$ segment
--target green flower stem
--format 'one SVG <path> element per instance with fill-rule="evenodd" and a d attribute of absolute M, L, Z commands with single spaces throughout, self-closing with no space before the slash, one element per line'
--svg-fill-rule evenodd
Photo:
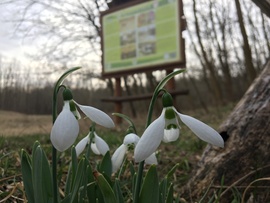
<path fill-rule="evenodd" d="M 57 95 L 61 86 L 62 83 L 67 76 L 71 73 L 79 69 L 80 69 L 80 67 L 76 67 L 67 71 L 59 78 L 54 87 L 53 96 L 52 116 L 53 125 L 57 117 Z M 53 201 L 54 203 L 58 203 L 58 192 L 57 173 L 57 151 L 52 144 L 52 173 L 53 191 Z"/>
<path fill-rule="evenodd" d="M 173 72 L 169 74 L 162 80 L 160 82 L 157 86 L 153 94 L 153 96 L 151 100 L 148 112 L 146 128 L 150 125 L 152 117 L 153 111 L 153 107 L 157 99 L 159 94 L 168 81 L 176 75 L 177 75 L 185 71 L 185 69 L 180 69 L 182 70 L 178 70 Z"/>
<path fill-rule="evenodd" d="M 185 71 L 185 69 L 181 69 L 183 70 L 178 70 L 173 72 L 169 74 L 162 80 L 160 82 L 157 86 L 153 94 L 153 96 L 150 103 L 147 117 L 146 128 L 151 124 L 152 116 L 154 107 L 154 103 L 155 105 L 157 99 L 160 92 L 163 91 L 163 87 L 165 86 L 168 81 L 176 75 L 181 73 Z M 138 174 L 136 179 L 134 197 L 134 203 L 139 203 L 139 196 L 141 188 L 142 179 L 143 177 L 144 161 L 143 161 L 139 163 Z"/>

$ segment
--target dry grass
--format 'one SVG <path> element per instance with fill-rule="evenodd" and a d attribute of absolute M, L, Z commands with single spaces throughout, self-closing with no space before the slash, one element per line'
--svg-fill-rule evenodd
<path fill-rule="evenodd" d="M 46 115 L 28 115 L 15 112 L 5 111 L 0 111 L 0 130 L 1 128 L 0 135 L 3 136 L 20 136 L 24 135 L 41 134 L 48 134 L 50 131 L 52 124 L 51 117 Z"/>

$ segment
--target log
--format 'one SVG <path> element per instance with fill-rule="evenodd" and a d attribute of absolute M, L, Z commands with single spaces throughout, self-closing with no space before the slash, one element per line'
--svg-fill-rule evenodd
<path fill-rule="evenodd" d="M 270 61 L 269 59 L 260 75 L 254 81 L 245 94 L 225 121 L 219 126 L 219 131 L 225 141 L 225 146 L 223 149 L 208 145 L 205 149 L 199 161 L 192 171 L 192 175 L 188 182 L 182 190 L 180 195 L 188 202 L 198 201 L 205 195 L 207 190 L 206 200 L 214 195 L 223 184 L 223 188 L 219 202 L 232 202 L 233 198 L 233 188 L 236 188 L 238 192 L 242 195 L 246 187 L 253 181 L 259 178 L 270 177 Z M 270 202 L 270 181 L 259 181 L 254 185 L 257 187 L 250 187 L 245 196 L 244 203 L 252 196 L 255 202 Z M 224 182 L 221 184 L 222 177 L 224 177 Z"/>

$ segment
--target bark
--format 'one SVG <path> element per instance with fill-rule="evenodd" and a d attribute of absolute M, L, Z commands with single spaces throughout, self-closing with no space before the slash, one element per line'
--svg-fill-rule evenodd
<path fill-rule="evenodd" d="M 193 170 L 192 177 L 182 191 L 182 195 L 188 202 L 197 201 L 205 194 L 207 189 L 210 188 L 205 198 L 211 198 L 217 190 L 217 185 L 221 185 L 222 176 L 224 179 L 223 188 L 219 202 L 233 202 L 232 192 L 235 187 L 242 194 L 247 185 L 256 179 L 264 177 L 270 177 L 270 154 L 269 156 L 270 143 L 270 59 L 268 62 L 259 76 L 253 83 L 228 117 L 221 125 L 219 131 L 225 141 L 225 145 L 224 149 L 218 148 L 208 145 L 205 149 L 200 160 L 197 165 Z M 255 189 L 249 189 L 244 202 L 246 202 L 248 197 L 253 193 L 255 202 L 270 202 L 269 191 L 269 182 L 268 185 L 268 190 L 261 188 L 266 182 L 258 182 Z"/>

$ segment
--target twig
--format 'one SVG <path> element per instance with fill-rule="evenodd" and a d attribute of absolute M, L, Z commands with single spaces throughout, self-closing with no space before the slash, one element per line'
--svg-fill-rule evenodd
<path fill-rule="evenodd" d="M 225 190 L 221 193 L 220 197 L 221 197 L 228 191 L 233 187 L 237 186 L 235 185 L 237 184 L 248 177 L 249 176 L 259 171 L 260 170 L 270 167 L 270 163 L 269 165 L 267 165 L 263 167 L 257 169 L 253 171 L 252 171 L 241 178 L 240 179 L 236 181 Z"/>
<path fill-rule="evenodd" d="M 266 177 L 268 178 L 263 178 L 257 179 L 251 182 L 247 187 L 244 192 L 242 196 L 242 202 L 240 203 L 244 203 L 245 196 L 248 189 L 252 187 L 251 186 L 252 184 L 260 181 L 264 181 L 265 180 L 270 181 L 270 177 Z"/>

